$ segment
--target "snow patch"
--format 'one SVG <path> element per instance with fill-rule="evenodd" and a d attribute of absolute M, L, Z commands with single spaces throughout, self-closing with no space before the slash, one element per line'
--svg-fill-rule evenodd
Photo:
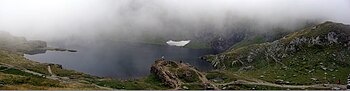
<path fill-rule="evenodd" d="M 168 45 L 173 46 L 184 46 L 188 44 L 188 42 L 189 44 L 191 40 L 190 40 L 176 41 L 170 40 L 166 42 Z"/>

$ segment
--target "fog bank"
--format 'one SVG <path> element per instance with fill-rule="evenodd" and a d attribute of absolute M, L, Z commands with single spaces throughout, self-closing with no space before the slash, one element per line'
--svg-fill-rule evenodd
<path fill-rule="evenodd" d="M 175 33 L 190 34 L 204 31 L 211 32 L 233 31 L 238 30 L 242 27 L 253 27 L 249 30 L 260 32 L 269 31 L 270 27 L 280 27 L 290 29 L 300 25 L 302 22 L 313 21 L 319 22 L 328 20 L 350 24 L 350 0 L 0 0 L 0 30 L 9 32 L 18 36 L 24 36 L 31 39 L 51 40 L 68 38 L 74 36 L 90 39 L 105 37 L 109 37 L 117 39 L 134 39 L 146 33 L 153 33 L 150 35 L 158 35 Z"/>

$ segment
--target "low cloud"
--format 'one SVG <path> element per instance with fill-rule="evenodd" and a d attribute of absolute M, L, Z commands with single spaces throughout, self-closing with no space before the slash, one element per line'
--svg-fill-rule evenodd
<path fill-rule="evenodd" d="M 151 33 L 157 35 L 177 33 L 182 34 L 191 34 L 205 31 L 214 33 L 217 32 L 234 31 L 242 29 L 248 29 L 252 31 L 263 32 L 268 31 L 272 27 L 278 27 L 292 29 L 306 22 L 320 22 L 328 20 L 350 24 L 350 0 L 0 0 L 0 30 L 4 31 L 8 31 L 15 35 L 24 36 L 33 39 L 50 40 L 66 38 L 74 36 L 93 39 L 108 36 L 112 38 L 130 39 L 139 37 L 147 33 Z"/>

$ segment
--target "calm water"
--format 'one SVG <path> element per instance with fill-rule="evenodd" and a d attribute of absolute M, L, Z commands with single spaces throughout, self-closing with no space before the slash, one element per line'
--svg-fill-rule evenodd
<path fill-rule="evenodd" d="M 68 52 L 64 52 L 48 51 L 43 54 L 29 55 L 25 55 L 26 58 L 40 62 L 61 64 L 64 68 L 71 69 L 97 76 L 114 78 L 119 79 L 132 79 L 147 76 L 149 73 L 150 67 L 154 62 L 155 60 L 160 58 L 163 56 L 168 60 L 173 60 L 182 61 L 190 64 L 198 68 L 203 71 L 213 69 L 209 62 L 199 59 L 199 57 L 205 55 L 213 53 L 213 51 L 206 49 L 193 49 L 178 47 L 164 46 L 133 43 L 122 42 L 102 41 L 98 42 L 74 43 L 61 43 L 57 42 L 53 43 L 49 43 L 51 46 L 78 50 L 78 52 L 72 53 Z"/>

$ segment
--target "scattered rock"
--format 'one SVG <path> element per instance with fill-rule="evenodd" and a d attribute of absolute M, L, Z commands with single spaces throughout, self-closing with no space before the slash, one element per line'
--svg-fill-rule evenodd
<path fill-rule="evenodd" d="M 186 86 L 181 87 L 186 90 L 188 90 L 190 89 Z"/>
<path fill-rule="evenodd" d="M 284 84 L 284 80 L 280 79 L 278 79 L 274 82 L 277 84 Z"/>
<path fill-rule="evenodd" d="M 310 78 L 311 80 L 315 81 L 319 80 L 315 78 Z"/>
<path fill-rule="evenodd" d="M 213 79 L 210 79 L 211 81 L 216 82 L 223 82 L 225 80 L 221 79 L 223 78 L 217 77 Z"/>
<path fill-rule="evenodd" d="M 266 76 L 262 75 L 261 74 L 260 78 L 264 78 Z"/>

